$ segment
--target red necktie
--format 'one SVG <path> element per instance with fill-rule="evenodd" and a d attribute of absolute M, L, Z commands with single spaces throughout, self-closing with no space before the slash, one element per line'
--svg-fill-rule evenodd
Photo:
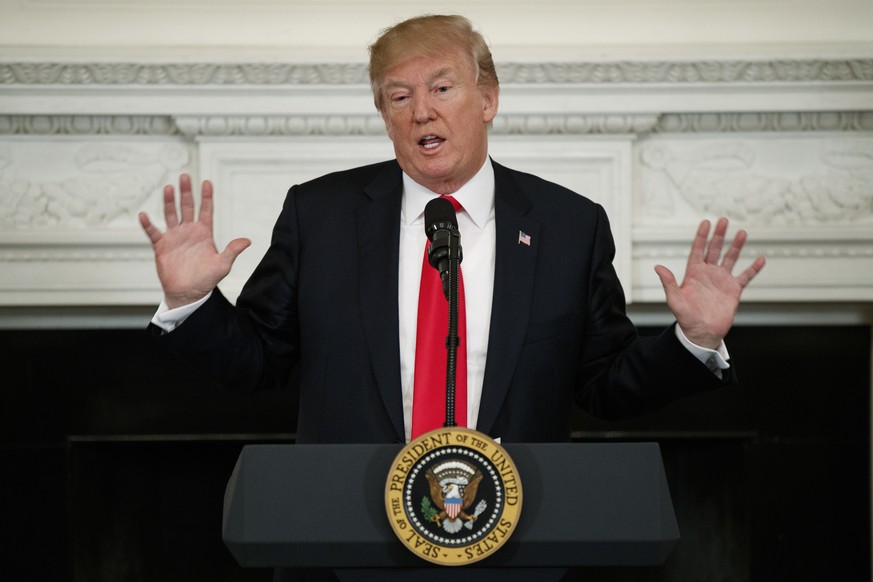
<path fill-rule="evenodd" d="M 446 419 L 446 405 L 447 356 L 446 341 L 448 333 L 448 302 L 444 293 L 439 273 L 428 261 L 429 241 L 425 246 L 422 267 L 418 309 L 411 438 L 415 439 L 423 433 L 443 426 Z M 455 421 L 458 427 L 466 427 L 467 409 L 466 322 L 463 278 L 459 268 L 458 288 L 458 344 L 456 360 L 455 399 Z M 461 207 L 457 201 L 448 196 L 457 212 Z"/>

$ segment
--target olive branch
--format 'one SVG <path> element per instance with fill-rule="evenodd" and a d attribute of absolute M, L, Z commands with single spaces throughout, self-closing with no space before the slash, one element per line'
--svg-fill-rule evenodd
<path fill-rule="evenodd" d="M 421 504 L 421 510 L 424 518 L 429 521 L 438 514 L 437 510 L 433 506 L 428 496 L 423 496 Z"/>

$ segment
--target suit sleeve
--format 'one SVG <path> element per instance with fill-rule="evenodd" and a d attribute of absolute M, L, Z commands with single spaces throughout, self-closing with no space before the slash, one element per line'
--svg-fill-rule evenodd
<path fill-rule="evenodd" d="M 734 383 L 735 379 L 731 368 L 721 380 L 680 344 L 671 325 L 654 337 L 641 337 L 627 316 L 624 292 L 612 265 L 615 249 L 605 212 L 598 206 L 598 217 L 593 238 L 588 296 L 580 300 L 585 303 L 579 307 L 586 315 L 583 331 L 576 397 L 581 407 L 594 416 L 607 419 L 618 419 L 636 416 L 656 409 L 684 396 Z"/>
<path fill-rule="evenodd" d="M 296 306 L 299 248 L 295 194 L 296 187 L 290 190 L 274 227 L 270 246 L 260 263 L 247 282 L 234 307 L 217 288 L 208 301 L 172 332 L 158 336 L 159 341 L 216 383 L 231 389 L 250 390 L 285 386 L 298 359 L 299 339 Z"/>

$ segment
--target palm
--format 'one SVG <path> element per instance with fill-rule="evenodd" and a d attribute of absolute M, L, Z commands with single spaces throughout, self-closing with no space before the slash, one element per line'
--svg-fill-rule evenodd
<path fill-rule="evenodd" d="M 170 308 L 191 303 L 205 296 L 228 274 L 235 259 L 251 242 L 245 239 L 234 239 L 221 254 L 214 243 L 212 217 L 212 184 L 205 180 L 202 187 L 199 218 L 195 221 L 194 202 L 189 176 L 183 174 L 180 179 L 179 198 L 180 213 L 176 211 L 175 189 L 171 186 L 164 187 L 164 214 L 168 229 L 162 233 L 153 225 L 144 213 L 140 213 L 140 222 L 153 245 L 158 276 L 165 294 L 165 299 Z"/>
<path fill-rule="evenodd" d="M 764 266 L 764 257 L 758 257 L 751 266 L 735 277 L 732 272 L 746 239 L 745 231 L 739 231 L 722 258 L 721 254 L 728 222 L 723 218 L 718 221 L 712 239 L 707 243 L 710 227 L 709 221 L 702 222 L 693 241 L 683 282 L 679 285 L 671 271 L 662 265 L 655 268 L 664 288 L 668 306 L 676 318 L 678 324 L 689 340 L 704 347 L 714 348 L 718 346 L 732 326 L 739 304 L 742 291 Z"/>

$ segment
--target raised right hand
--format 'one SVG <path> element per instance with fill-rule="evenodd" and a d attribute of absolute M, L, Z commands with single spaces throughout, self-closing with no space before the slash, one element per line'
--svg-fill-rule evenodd
<path fill-rule="evenodd" d="M 164 213 L 167 229 L 164 233 L 153 225 L 145 212 L 139 214 L 140 224 L 151 242 L 154 251 L 158 276 L 163 289 L 167 306 L 172 309 L 195 302 L 210 293 L 229 272 L 237 256 L 251 244 L 250 240 L 242 238 L 232 240 L 220 254 L 217 249 L 213 236 L 213 191 L 211 182 L 207 180 L 202 182 L 200 214 L 195 221 L 195 205 L 191 187 L 191 177 L 187 174 L 181 174 L 179 182 L 180 213 L 177 213 L 175 193 L 172 185 L 165 186 L 163 192 Z"/>

